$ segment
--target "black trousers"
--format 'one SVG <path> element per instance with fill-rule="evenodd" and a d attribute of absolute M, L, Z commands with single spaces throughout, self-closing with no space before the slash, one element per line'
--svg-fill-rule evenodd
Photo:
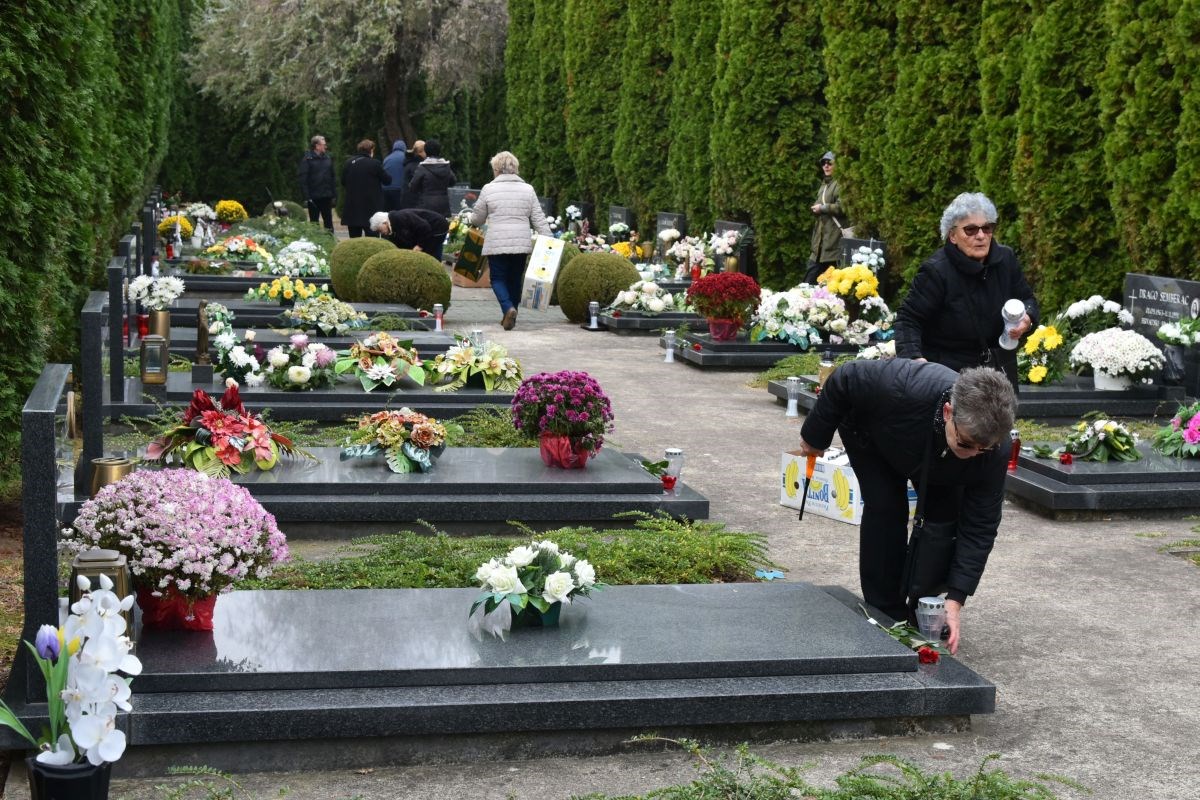
<path fill-rule="evenodd" d="M 369 227 L 347 226 L 348 230 L 349 238 L 358 238 L 362 237 L 381 238 L 380 234 L 371 230 Z"/>
<path fill-rule="evenodd" d="M 903 587 L 903 573 L 909 530 L 907 477 L 891 466 L 874 444 L 862 442 L 853 430 L 842 426 L 839 430 L 860 487 L 864 507 L 860 528 L 859 572 L 864 601 L 897 621 L 911 618 L 911 605 Z M 929 485 L 924 514 L 929 521 L 945 521 L 957 519 L 961 491 L 959 487 L 942 485 Z"/>
<path fill-rule="evenodd" d="M 333 198 L 311 198 L 308 203 L 309 221 L 315 223 L 322 221 L 325 227 L 331 231 L 334 229 L 332 214 L 332 208 Z"/>

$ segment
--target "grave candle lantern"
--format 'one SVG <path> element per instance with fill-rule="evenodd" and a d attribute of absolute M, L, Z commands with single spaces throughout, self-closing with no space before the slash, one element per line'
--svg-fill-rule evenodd
<path fill-rule="evenodd" d="M 595 330 L 599 328 L 598 316 L 599 314 L 599 302 L 594 300 L 589 302 L 588 308 L 590 320 L 589 325 L 589 329 Z"/>
<path fill-rule="evenodd" d="M 665 457 L 668 463 L 661 477 L 664 489 L 664 494 L 678 495 L 680 493 L 679 480 L 684 462 L 684 455 L 682 449 L 676 448 L 666 448 Z"/>
<path fill-rule="evenodd" d="M 166 383 L 167 371 L 169 360 L 168 343 L 162 336 L 148 334 L 142 337 L 140 353 L 140 372 L 143 385 L 162 385 Z"/>
<path fill-rule="evenodd" d="M 786 378 L 787 400 L 786 417 L 791 418 L 795 418 L 799 417 L 798 406 L 798 402 L 801 389 L 801 382 L 799 376 L 789 376 Z"/>
<path fill-rule="evenodd" d="M 674 363 L 674 351 L 676 343 L 676 331 L 673 329 L 666 329 L 664 332 L 665 352 L 663 361 L 666 363 Z"/>

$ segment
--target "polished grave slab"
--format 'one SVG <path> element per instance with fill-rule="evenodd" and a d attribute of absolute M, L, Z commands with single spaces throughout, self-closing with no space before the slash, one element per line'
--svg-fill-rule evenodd
<path fill-rule="evenodd" d="M 706 324 L 703 318 L 692 312 L 663 312 L 656 314 L 633 311 L 602 311 L 598 322 L 614 333 L 649 333 L 660 332 L 665 329 L 677 329 L 684 325 L 696 328 L 704 327 Z"/>
<path fill-rule="evenodd" d="M 278 304 L 235 299 L 219 301 L 234 314 L 234 321 L 237 328 L 284 324 L 281 318 L 284 307 Z M 433 329 L 433 316 L 422 316 L 421 312 L 407 304 L 373 303 L 355 303 L 350 304 L 358 311 L 366 314 L 369 318 L 381 315 L 396 316 L 406 319 L 413 328 Z M 181 297 L 170 309 L 172 326 L 195 326 L 201 297 Z M 185 287 L 188 281 L 185 277 Z"/>
<path fill-rule="evenodd" d="M 502 524 L 511 519 L 526 522 L 599 522 L 626 511 L 662 512 L 691 519 L 707 519 L 709 500 L 684 484 L 678 495 L 664 495 L 660 480 L 644 471 L 638 457 L 606 447 L 581 471 L 546 467 L 537 448 L 447 448 L 431 472 L 399 474 L 389 471 L 382 458 L 340 460 L 340 448 L 320 447 L 309 450 L 318 460 L 285 458 L 272 470 L 232 476 L 233 482 L 245 486 L 280 523 L 398 522 L 465 522 Z M 60 517 L 67 525 L 75 517 L 83 497 L 59 495 Z M 356 536 L 352 527 L 327 528 L 321 534 L 331 538 Z"/>
<path fill-rule="evenodd" d="M 728 341 L 716 341 L 707 333 L 688 331 L 676 336 L 676 358 L 696 367 L 762 369 L 772 366 L 785 357 L 806 352 L 856 353 L 860 348 L 854 345 L 822 343 L 805 350 L 793 345 L 778 341 L 752 341 L 744 329 L 735 339 Z M 666 348 L 665 337 L 660 337 L 660 347 Z"/>
<path fill-rule="evenodd" d="M 457 342 L 455 336 L 447 331 L 417 330 L 389 331 L 398 342 L 409 342 L 423 359 L 432 359 L 444 353 Z M 336 350 L 347 350 L 353 343 L 363 340 L 375 332 L 369 328 L 332 336 L 314 332 L 306 333 L 310 341 L 322 343 Z M 173 323 L 170 334 L 170 348 L 172 352 L 190 356 L 196 353 L 197 333 L 195 327 L 176 327 Z M 274 330 L 257 328 L 253 344 L 257 344 L 268 350 L 278 345 L 288 344 L 292 335 L 301 331 L 293 329 Z M 244 330 L 239 321 L 235 321 L 238 338 L 244 346 Z M 215 358 L 216 351 L 212 344 L 213 337 L 209 336 L 209 354 Z"/>
<path fill-rule="evenodd" d="M 958 717 L 994 711 L 996 687 L 947 656 L 936 668 L 919 670 L 915 654 L 866 622 L 861 613 L 814 585 L 781 583 L 609 587 L 564 608 L 559 628 L 515 630 L 504 640 L 471 632 L 466 615 L 477 589 L 234 592 L 218 598 L 212 633 L 145 631 L 137 649 L 145 669 L 135 684 L 138 700 L 129 719 L 131 745 L 260 740 L 572 730 L 902 718 Z"/>

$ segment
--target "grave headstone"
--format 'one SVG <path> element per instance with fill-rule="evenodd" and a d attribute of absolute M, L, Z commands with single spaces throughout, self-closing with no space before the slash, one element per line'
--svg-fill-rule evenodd
<path fill-rule="evenodd" d="M 687 217 L 683 213 L 675 212 L 663 212 L 661 211 L 656 213 L 656 236 L 664 230 L 671 228 L 678 230 L 681 236 L 687 236 Z"/>
<path fill-rule="evenodd" d="M 850 264 L 852 256 L 860 247 L 867 247 L 871 249 L 882 249 L 884 252 L 884 258 L 887 259 L 887 254 L 886 241 L 872 238 L 842 238 L 841 243 L 841 262 L 844 264 Z"/>
<path fill-rule="evenodd" d="M 568 200 L 568 207 L 573 206 L 579 209 L 582 215 L 583 220 L 587 222 L 590 230 L 595 232 L 596 228 L 595 207 L 593 203 L 577 200 Z M 564 224 L 570 226 L 571 220 L 564 218 Z M 564 208 L 564 217 L 566 212 Z"/>
<path fill-rule="evenodd" d="M 749 224 L 726 220 L 714 220 L 714 233 L 721 234 L 731 231 L 738 231 L 742 235 L 738 249 L 735 254 L 737 261 L 737 267 L 739 271 L 757 279 L 756 255 L 753 232 Z"/>
<path fill-rule="evenodd" d="M 449 203 L 452 216 L 458 214 L 463 207 L 472 208 L 479 195 L 480 189 L 471 188 L 466 185 L 456 185 L 447 189 Z"/>
<path fill-rule="evenodd" d="M 636 225 L 635 216 L 631 209 L 622 206 L 610 205 L 609 210 L 608 229 L 614 225 L 621 224 L 627 225 L 631 231 L 636 229 Z"/>
<path fill-rule="evenodd" d="M 547 217 L 551 217 L 555 216 L 556 204 L 553 198 L 539 196 L 538 199 L 539 204 L 543 212 Z"/>
<path fill-rule="evenodd" d="M 1133 329 L 1155 342 L 1158 328 L 1162 324 L 1179 320 L 1200 318 L 1200 282 L 1174 278 L 1168 278 L 1136 273 L 1127 273 L 1125 279 L 1124 306 L 1134 316 Z"/>

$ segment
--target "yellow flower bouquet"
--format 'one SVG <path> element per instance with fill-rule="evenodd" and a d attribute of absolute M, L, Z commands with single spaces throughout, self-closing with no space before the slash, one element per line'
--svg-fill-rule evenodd
<path fill-rule="evenodd" d="M 182 239 L 190 239 L 193 233 L 193 225 L 184 215 L 172 215 L 164 218 L 158 225 L 157 230 L 159 237 L 165 239 L 173 238 L 175 225 L 178 224 L 180 229 L 180 234 Z"/>
<path fill-rule="evenodd" d="M 319 286 L 313 283 L 306 283 L 299 278 L 293 279 L 285 276 L 273 280 L 269 283 L 261 283 L 258 287 L 248 290 L 245 299 L 251 301 L 277 302 L 282 305 L 328 294 L 328 284 L 323 284 Z"/>
<path fill-rule="evenodd" d="M 1020 379 L 1024 382 L 1036 385 L 1046 385 L 1061 379 L 1067 350 L 1063 346 L 1064 338 L 1053 325 L 1040 325 L 1027 338 L 1018 355 L 1018 364 Z"/>
<path fill-rule="evenodd" d="M 235 200 L 220 200 L 217 204 L 215 209 L 218 221 L 230 225 L 246 220 L 248 218 L 248 214 L 242 204 Z"/>

